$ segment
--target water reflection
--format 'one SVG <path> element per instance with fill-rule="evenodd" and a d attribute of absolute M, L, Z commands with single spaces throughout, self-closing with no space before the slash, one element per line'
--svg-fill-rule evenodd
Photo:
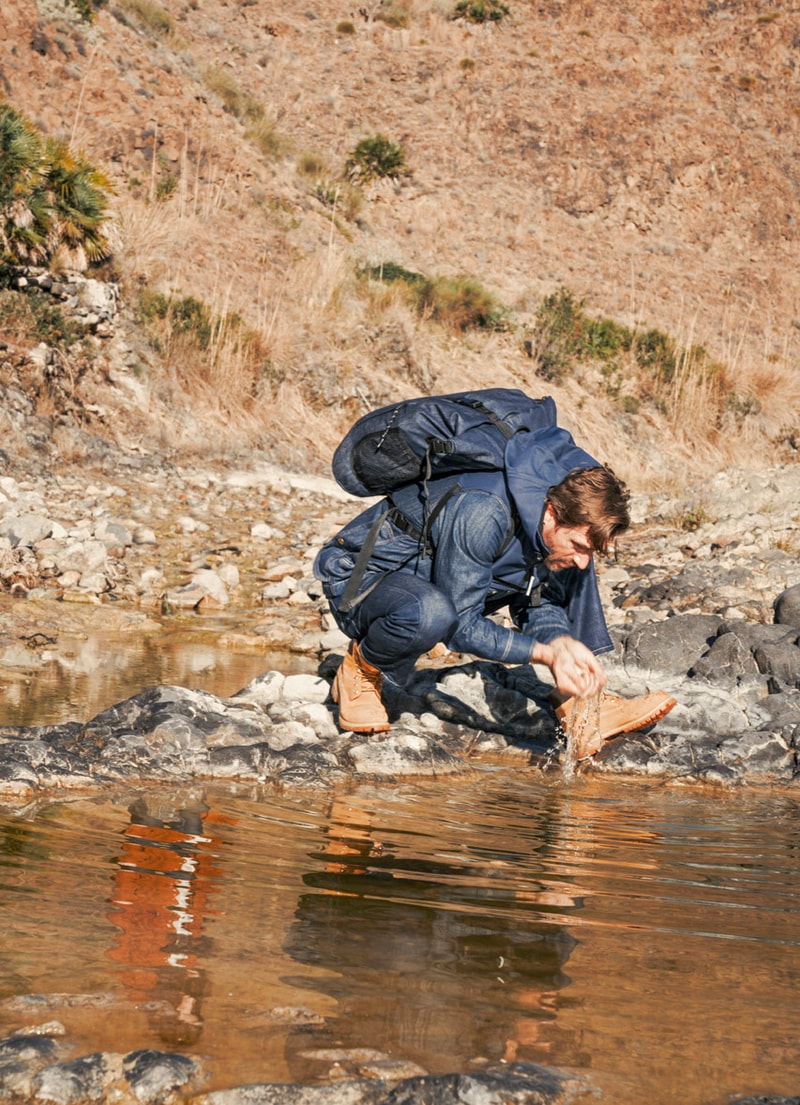
<path fill-rule="evenodd" d="M 800 1075 L 794 1029 L 800 982 L 798 804 L 795 796 L 685 793 L 592 780 L 555 786 L 530 773 L 509 773 L 389 787 L 361 786 L 339 797 L 190 788 L 49 806 L 29 821 L 0 816 L 0 905 L 7 937 L 0 965 L 0 1032 L 57 1018 L 78 1053 L 148 1047 L 199 1052 L 209 1061 L 211 1090 L 255 1082 L 321 1082 L 333 1077 L 331 1055 L 371 1048 L 393 1062 L 445 1073 L 511 1058 L 591 1071 L 591 1078 L 618 1105 L 706 1105 L 731 1093 L 791 1094 Z"/>
<path fill-rule="evenodd" d="M 210 898 L 221 890 L 223 842 L 212 833 L 219 823 L 235 824 L 234 820 L 213 812 L 201 799 L 176 809 L 166 796 L 138 798 L 130 807 L 131 822 L 125 830 L 121 854 L 116 859 L 111 900 L 113 907 L 107 916 L 120 932 L 107 956 L 124 968 L 117 973 L 127 1001 L 147 1003 L 151 1024 L 161 1042 L 172 1047 L 193 1044 L 202 1032 L 202 1000 L 208 989 L 206 964 L 213 952 L 213 942 L 204 932 L 207 920 L 214 912 Z"/>
<path fill-rule="evenodd" d="M 307 1054 L 333 1042 L 340 1048 L 369 1047 L 392 1055 L 409 1056 L 431 1072 L 452 1069 L 452 1055 L 466 1056 L 471 1064 L 522 1059 L 545 1061 L 552 1048 L 562 990 L 571 982 L 564 968 L 577 941 L 561 925 L 537 920 L 537 914 L 556 906 L 568 912 L 582 908 L 582 900 L 568 887 L 520 879 L 518 887 L 509 882 L 505 864 L 476 863 L 466 856 L 421 858 L 375 837 L 375 813 L 338 797 L 330 807 L 326 849 L 315 856 L 321 866 L 302 877 L 309 892 L 302 894 L 284 948 L 300 963 L 325 968 L 323 987 L 338 1003 L 335 1024 L 299 1031 L 288 1047 L 296 1053 L 298 1078 L 307 1073 Z M 392 991 L 376 1002 L 376 979 L 391 980 Z M 308 982 L 302 977 L 290 980 L 301 987 Z"/>
<path fill-rule="evenodd" d="M 175 684 L 201 690 L 223 697 L 236 693 L 255 677 L 273 668 L 286 672 L 313 670 L 317 662 L 304 656 L 262 651 L 242 645 L 226 647 L 212 630 L 213 622 L 206 628 L 155 629 L 147 633 L 95 633 L 79 636 L 59 634 L 57 643 L 26 647 L 20 644 L 0 645 L 0 725 L 19 726 L 58 724 L 73 720 L 86 722 L 104 710 L 151 686 Z"/>

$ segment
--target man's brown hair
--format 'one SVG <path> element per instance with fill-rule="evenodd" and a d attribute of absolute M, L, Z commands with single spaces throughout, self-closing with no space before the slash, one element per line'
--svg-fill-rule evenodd
<path fill-rule="evenodd" d="M 558 484 L 548 491 L 547 502 L 551 505 L 556 523 L 562 526 L 589 526 L 589 539 L 595 551 L 604 553 L 616 537 L 630 527 L 629 500 L 630 494 L 625 484 L 606 466 L 586 469 L 574 469 Z"/>

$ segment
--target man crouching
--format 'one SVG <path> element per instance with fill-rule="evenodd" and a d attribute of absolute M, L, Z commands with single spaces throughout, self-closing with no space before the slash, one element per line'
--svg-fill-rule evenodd
<path fill-rule="evenodd" d="M 351 521 L 319 553 L 314 566 L 336 621 L 352 642 L 331 687 L 342 730 L 369 733 L 389 730 L 389 720 L 381 696 L 383 681 L 402 688 L 420 656 L 442 641 L 454 651 L 509 664 L 541 664 L 550 669 L 558 697 L 557 718 L 566 726 L 578 700 L 600 695 L 608 680 L 598 656 L 613 649 L 600 602 L 593 560 L 595 553 L 603 554 L 630 525 L 628 490 L 615 474 L 579 448 L 565 429 L 550 425 L 532 433 L 517 434 L 507 445 L 505 470 L 459 473 L 404 486 Z M 646 726 L 664 716 L 676 703 L 670 695 L 659 691 L 632 700 L 604 694 L 600 702 L 599 732 L 577 734 L 579 759 L 595 753 L 609 737 Z M 498 623 L 491 615 L 507 607 L 514 629 Z"/>

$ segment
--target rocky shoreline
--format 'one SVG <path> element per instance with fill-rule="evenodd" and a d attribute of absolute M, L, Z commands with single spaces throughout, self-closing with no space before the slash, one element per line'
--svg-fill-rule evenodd
<path fill-rule="evenodd" d="M 346 642 L 332 622 L 310 565 L 322 541 L 360 506 L 327 480 L 287 474 L 262 461 L 245 470 L 204 471 L 131 456 L 115 466 L 113 483 L 85 472 L 0 477 L 0 577 L 9 596 L 0 656 L 8 670 L 25 640 L 27 662 L 59 663 L 59 631 L 125 625 L 131 632 L 187 615 L 227 611 L 226 643 L 264 651 L 289 650 L 308 658 L 307 675 L 268 670 L 228 699 L 181 687 L 151 686 L 91 718 L 44 726 L 0 727 L 0 798 L 11 805 L 65 792 L 165 780 L 225 779 L 280 786 L 337 786 L 351 778 L 381 780 L 467 772 L 484 762 L 505 762 L 556 771 L 565 746 L 549 707 L 544 672 L 454 656 L 421 665 L 406 692 L 388 704 L 394 723 L 391 734 L 371 737 L 339 733 L 328 687 Z M 615 646 L 607 662 L 611 691 L 629 696 L 662 686 L 676 696 L 679 705 L 653 730 L 612 740 L 585 769 L 685 782 L 794 784 L 800 777 L 800 562 L 797 555 L 800 466 L 788 465 L 761 473 L 725 472 L 675 499 L 635 496 L 635 530 L 598 571 Z"/>

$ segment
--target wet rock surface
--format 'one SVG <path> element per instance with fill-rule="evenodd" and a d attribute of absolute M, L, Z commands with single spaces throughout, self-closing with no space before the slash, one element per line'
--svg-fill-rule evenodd
<path fill-rule="evenodd" d="M 108 625 L 155 632 L 182 616 L 225 611 L 229 616 L 219 641 L 269 652 L 285 648 L 308 659 L 306 675 L 267 670 L 229 699 L 179 686 L 151 686 L 87 720 L 0 729 L 0 795 L 12 804 L 48 793 L 169 779 L 226 779 L 285 786 L 331 787 L 352 778 L 385 780 L 469 772 L 479 763 L 496 760 L 558 771 L 565 744 L 554 720 L 543 669 L 513 668 L 454 654 L 421 665 L 404 693 L 389 699 L 392 733 L 370 736 L 339 733 L 329 689 L 346 643 L 332 621 L 310 567 L 319 545 L 364 503 L 348 499 L 328 480 L 286 473 L 258 459 L 247 469 L 201 470 L 130 457 L 116 466 L 113 484 L 83 472 L 0 477 L 0 552 L 7 615 L 0 650 L 5 670 L 38 662 L 59 663 L 59 632 Z M 800 775 L 800 565 L 796 550 L 800 466 L 784 466 L 766 473 L 724 472 L 678 499 L 634 497 L 635 527 L 613 557 L 599 564 L 600 583 L 616 650 L 606 659 L 610 691 L 628 696 L 663 687 L 676 696 L 679 705 L 654 728 L 611 740 L 585 770 L 707 782 L 795 784 Z"/>
<path fill-rule="evenodd" d="M 0 1041 L 0 1100 L 10 1103 L 42 1103 L 115 1102 L 121 1105 L 266 1105 L 405 1105 L 452 1105 L 467 1101 L 477 1105 L 560 1105 L 594 1098 L 590 1081 L 573 1073 L 529 1063 L 515 1063 L 469 1073 L 434 1076 L 422 1072 L 402 1073 L 401 1065 L 376 1052 L 337 1052 L 337 1061 L 347 1076 L 330 1084 L 310 1085 L 279 1083 L 254 1084 L 206 1093 L 200 1091 L 208 1076 L 201 1058 L 149 1049 L 122 1054 L 103 1052 L 70 1059 L 68 1041 L 52 1038 L 64 1035 L 63 1027 L 55 1021 L 41 1030 L 24 1030 Z"/>
<path fill-rule="evenodd" d="M 51 1022 L 0 1039 L 0 1100 L 11 1105 L 70 1105 L 87 1102 L 122 1105 L 466 1105 L 571 1105 L 598 1100 L 601 1094 L 590 1078 L 572 1071 L 525 1062 L 514 1062 L 463 1073 L 431 1075 L 370 1049 L 338 1050 L 329 1054 L 340 1076 L 328 1084 L 257 1083 L 206 1092 L 202 1089 L 209 1076 L 201 1057 L 144 1048 L 128 1053 L 99 1052 L 74 1058 L 62 1024 Z M 737 1098 L 738 1105 L 797 1105 L 800 1098 L 766 1094 Z"/>

